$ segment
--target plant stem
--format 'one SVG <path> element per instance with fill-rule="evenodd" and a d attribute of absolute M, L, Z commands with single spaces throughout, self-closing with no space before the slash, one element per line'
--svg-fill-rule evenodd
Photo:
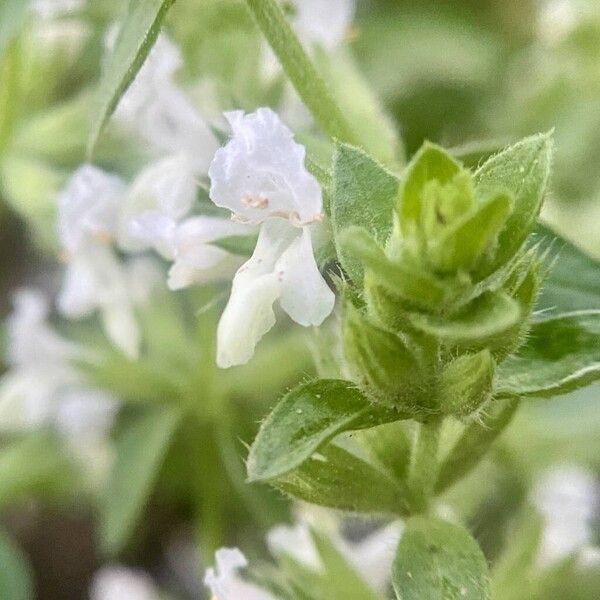
<path fill-rule="evenodd" d="M 424 512 L 433 493 L 439 468 L 438 455 L 440 434 L 442 422 L 441 418 L 434 418 L 429 421 L 420 423 L 412 452 L 409 480 L 409 487 L 412 493 L 413 501 L 413 511 L 418 512 Z"/>
<path fill-rule="evenodd" d="M 298 38 L 287 20 L 283 11 L 277 0 L 245 0 L 260 28 L 287 75 L 304 103 L 312 114 L 315 120 L 327 135 L 342 142 L 358 145 L 358 138 L 333 98 L 326 84 L 309 58 Z"/>

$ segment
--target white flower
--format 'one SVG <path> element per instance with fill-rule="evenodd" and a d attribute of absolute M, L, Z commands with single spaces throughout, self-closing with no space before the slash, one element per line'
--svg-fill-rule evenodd
<path fill-rule="evenodd" d="M 110 340 L 129 357 L 134 358 L 138 357 L 141 336 L 135 315 L 135 306 L 147 297 L 148 292 L 159 279 L 161 273 L 145 258 L 133 259 L 126 263 L 120 261 L 111 247 L 98 242 L 88 242 L 85 246 L 81 247 L 67 265 L 64 282 L 57 300 L 59 311 L 68 318 L 78 319 L 90 316 L 96 311 L 100 311 L 105 330 Z"/>
<path fill-rule="evenodd" d="M 83 348 L 64 339 L 48 324 L 49 304 L 47 299 L 42 293 L 35 290 L 21 290 L 15 296 L 14 309 L 7 322 L 8 340 L 7 357 L 10 368 L 0 381 L 0 427 L 5 430 L 19 430 L 53 424 L 71 441 L 95 438 L 104 438 L 113 420 L 116 402 L 110 394 L 90 387 L 68 362 L 74 358 L 85 358 L 88 354 Z"/>
<path fill-rule="evenodd" d="M 322 219 L 322 198 L 319 184 L 304 166 L 305 149 L 294 141 L 292 133 L 269 108 L 262 108 L 247 116 L 239 111 L 226 114 L 234 135 L 227 145 L 217 152 L 209 170 L 211 181 L 211 198 L 214 203 L 231 211 L 236 222 L 261 225 L 257 246 L 252 257 L 239 269 L 234 278 L 230 300 L 219 323 L 217 363 L 223 368 L 247 362 L 253 354 L 256 343 L 276 323 L 272 305 L 277 300 L 293 320 L 304 326 L 319 325 L 333 310 L 334 296 L 318 270 L 312 249 L 311 226 Z"/>
<path fill-rule="evenodd" d="M 116 565 L 102 568 L 94 576 L 90 591 L 90 600 L 159 600 L 160 596 L 158 591 L 149 575 L 141 571 Z"/>
<path fill-rule="evenodd" d="M 163 154 L 176 154 L 185 153 L 193 163 L 196 171 L 205 173 L 218 144 L 214 134 L 185 94 L 175 83 L 174 75 L 183 62 L 178 49 L 166 36 L 160 35 L 144 64 L 131 85 L 122 98 L 115 112 L 115 118 L 124 125 L 136 131 L 158 151 Z"/>
<path fill-rule="evenodd" d="M 317 44 L 330 52 L 342 43 L 351 25 L 355 12 L 354 0 L 291 0 L 292 12 L 291 21 L 300 39 L 307 45 Z"/>
<path fill-rule="evenodd" d="M 238 572 L 249 564 L 243 554 L 237 549 L 222 548 L 216 552 L 216 567 L 207 569 L 205 580 L 205 584 L 211 591 L 214 596 L 214 600 L 278 600 L 275 596 L 253 584 L 247 582 L 240 578 Z"/>
<path fill-rule="evenodd" d="M 190 212 L 196 197 L 196 177 L 191 162 L 185 154 L 178 154 L 157 160 L 150 164 L 136 177 L 126 195 L 119 215 L 118 240 L 121 249 L 130 252 L 137 252 L 153 248 L 165 258 L 172 259 L 172 235 L 178 221 Z"/>
<path fill-rule="evenodd" d="M 134 312 L 136 304 L 145 301 L 151 289 L 159 280 L 160 275 L 147 259 L 135 259 L 125 263 L 119 259 L 110 242 L 117 235 L 120 208 L 126 193 L 126 186 L 120 179 L 90 165 L 85 165 L 77 170 L 59 196 L 58 227 L 59 236 L 65 251 L 67 263 L 63 285 L 57 300 L 59 311 L 67 317 L 76 319 L 90 316 L 97 310 L 101 312 L 103 323 L 109 339 L 130 357 L 136 357 L 139 351 L 140 335 Z"/>
<path fill-rule="evenodd" d="M 117 177 L 109 174 L 94 166 L 87 164 L 79 168 L 72 176 L 66 186 L 58 196 L 58 232 L 61 243 L 68 253 L 74 253 L 86 240 L 93 238 L 106 240 L 111 238 L 116 227 L 119 206 L 123 199 L 126 188 L 125 183 Z"/>
<path fill-rule="evenodd" d="M 579 466 L 564 466 L 551 469 L 543 477 L 534 490 L 533 501 L 544 519 L 544 529 L 539 559 L 540 563 L 544 565 L 553 563 L 590 547 L 593 537 L 593 523 L 598 501 L 599 485 L 593 473 Z"/>
<path fill-rule="evenodd" d="M 227 145 L 217 151 L 209 170 L 211 181 L 211 198 L 216 205 L 229 209 L 239 221 L 260 224 L 271 217 L 279 217 L 287 219 L 295 225 L 309 224 L 322 218 L 322 196 L 318 182 L 304 167 L 305 151 L 303 146 L 294 142 L 292 133 L 270 108 L 260 108 L 256 112 L 246 115 L 241 111 L 234 111 L 225 114 L 234 135 Z"/>

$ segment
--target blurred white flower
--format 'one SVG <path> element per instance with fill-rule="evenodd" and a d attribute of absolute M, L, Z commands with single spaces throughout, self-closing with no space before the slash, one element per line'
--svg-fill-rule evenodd
<path fill-rule="evenodd" d="M 334 297 L 318 269 L 312 247 L 311 226 L 322 219 L 322 198 L 319 184 L 304 166 L 305 149 L 293 140 L 293 134 L 269 108 L 262 108 L 247 116 L 240 111 L 225 114 L 234 132 L 230 142 L 217 152 L 209 170 L 211 181 L 211 198 L 216 205 L 229 209 L 238 223 L 261 224 L 257 245 L 253 255 L 236 273 L 229 302 L 219 323 L 217 363 L 223 368 L 243 363 L 250 359 L 259 340 L 276 323 L 272 306 L 276 300 L 295 322 L 305 326 L 320 325 L 333 309 Z"/>
<path fill-rule="evenodd" d="M 222 548 L 216 552 L 216 567 L 207 569 L 205 580 L 205 584 L 211 591 L 215 600 L 278 600 L 272 594 L 254 584 L 244 581 L 239 575 L 239 571 L 247 567 L 248 563 L 244 555 L 237 549 Z"/>
<path fill-rule="evenodd" d="M 218 146 L 216 138 L 187 96 L 175 83 L 175 73 L 183 63 L 179 50 L 163 33 L 158 38 L 147 59 L 129 88 L 122 98 L 115 112 L 115 118 L 124 126 L 137 132 L 161 154 L 184 154 L 191 160 L 195 173 L 205 173 Z M 109 48 L 114 45 L 114 39 L 118 32 L 114 31 L 107 43 Z"/>
<path fill-rule="evenodd" d="M 90 316 L 96 311 L 100 311 L 105 330 L 110 340 L 131 358 L 138 356 L 141 335 L 135 317 L 135 305 L 146 301 L 151 289 L 160 279 L 160 273 L 148 259 L 136 258 L 125 262 L 119 259 L 111 243 L 117 233 L 120 207 L 126 194 L 126 186 L 120 179 L 90 165 L 85 165 L 76 171 L 59 196 L 58 229 L 67 262 L 63 285 L 57 300 L 59 311 L 69 318 L 77 319 Z"/>
<path fill-rule="evenodd" d="M 316 46 L 330 52 L 334 50 L 342 44 L 351 27 L 355 11 L 355 0 L 283 0 L 282 4 L 290 22 L 303 45 L 310 51 Z M 281 72 L 278 61 L 266 42 L 263 46 L 261 71 L 268 80 Z"/>
<path fill-rule="evenodd" d="M 142 338 L 135 315 L 135 306 L 145 301 L 151 289 L 160 279 L 161 273 L 147 258 L 135 258 L 123 263 L 111 247 L 98 242 L 90 242 L 78 250 L 67 265 L 63 285 L 57 299 L 58 310 L 65 316 L 72 319 L 87 318 L 99 310 L 104 328 L 109 339 L 130 358 L 137 358 Z"/>
<path fill-rule="evenodd" d="M 118 237 L 119 246 L 125 251 L 138 252 L 152 248 L 167 259 L 172 259 L 172 234 L 178 221 L 190 212 L 196 197 L 196 179 L 192 164 L 186 154 L 178 154 L 160 159 L 144 168 L 135 179 L 126 194 L 119 214 Z"/>
<path fill-rule="evenodd" d="M 543 41 L 551 45 L 558 43 L 566 37 L 573 29 L 582 15 L 585 7 L 577 0 L 545 0 L 540 3 L 539 17 L 539 34 Z"/>
<path fill-rule="evenodd" d="M 98 448 L 102 445 L 112 424 L 117 405 L 116 400 L 109 393 L 90 387 L 83 378 L 68 362 L 73 359 L 89 358 L 89 352 L 59 335 L 48 323 L 49 303 L 45 295 L 36 290 L 24 289 L 15 294 L 13 311 L 7 321 L 7 361 L 10 369 L 0 378 L 0 430 L 15 431 L 45 426 L 54 426 L 70 442 L 73 449 L 77 451 L 88 446 Z M 90 468 L 92 463 L 86 459 L 86 466 Z M 87 454 L 87 459 L 94 458 Z"/>
<path fill-rule="evenodd" d="M 34 0 L 32 4 L 32 8 L 35 14 L 39 15 L 42 19 L 49 19 L 65 15 L 80 8 L 85 4 L 85 0 Z"/>
<path fill-rule="evenodd" d="M 354 17 L 355 7 L 355 0 L 287 0 L 286 3 L 290 8 L 292 24 L 301 40 L 307 45 L 318 45 L 326 50 L 331 51 L 341 44 L 348 33 Z"/>
<path fill-rule="evenodd" d="M 159 600 L 160 596 L 159 592 L 149 575 L 142 571 L 132 569 L 117 565 L 104 567 L 94 575 L 90 591 L 90 600 Z"/>
<path fill-rule="evenodd" d="M 123 201 L 127 185 L 118 177 L 111 175 L 92 165 L 86 164 L 76 170 L 65 187 L 58 196 L 58 232 L 60 241 L 67 253 L 75 253 L 88 239 L 99 239 L 108 242 L 114 234 L 117 223 L 119 207 Z"/>
<path fill-rule="evenodd" d="M 533 494 L 533 501 L 544 520 L 544 528 L 539 558 L 540 563 L 544 565 L 550 564 L 589 548 L 593 538 L 593 522 L 598 504 L 599 485 L 594 473 L 578 466 L 563 466 L 550 469 L 537 484 Z"/>

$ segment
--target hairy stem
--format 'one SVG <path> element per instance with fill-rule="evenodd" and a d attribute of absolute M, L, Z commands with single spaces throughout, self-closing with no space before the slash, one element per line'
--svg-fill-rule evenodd
<path fill-rule="evenodd" d="M 283 11 L 277 0 L 245 0 L 257 23 L 302 100 L 312 114 L 315 120 L 327 135 L 334 139 L 356 145 L 358 141 L 355 133 L 335 101 L 326 84 L 311 61 L 295 33 L 287 20 Z"/>

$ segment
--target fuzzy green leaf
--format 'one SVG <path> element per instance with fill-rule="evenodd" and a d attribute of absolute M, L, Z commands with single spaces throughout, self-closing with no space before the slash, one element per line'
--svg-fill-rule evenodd
<path fill-rule="evenodd" d="M 153 407 L 125 425 L 118 435 L 116 441 L 116 461 L 106 487 L 106 492 L 101 510 L 100 533 L 103 547 L 106 552 L 113 554 L 119 551 L 128 540 L 138 520 L 147 500 L 181 416 L 180 411 L 170 407 Z"/>
<path fill-rule="evenodd" d="M 247 463 L 248 477 L 250 481 L 268 480 L 281 476 L 299 466 L 323 445 L 341 432 L 369 427 L 396 420 L 402 417 L 395 411 L 372 405 L 350 382 L 339 380 L 317 380 L 299 386 L 288 393 L 284 397 L 263 423 L 251 448 Z"/>
<path fill-rule="evenodd" d="M 343 449 L 334 445 L 328 445 L 294 470 L 272 481 L 273 485 L 282 491 L 304 501 L 335 509 L 355 512 L 406 515 L 409 507 L 408 494 L 405 487 L 391 479 L 388 475 Z"/>
<path fill-rule="evenodd" d="M 542 237 L 542 243 L 549 247 L 550 243 L 556 251 L 556 258 L 545 282 L 537 306 L 539 308 L 552 308 L 562 312 L 600 308 L 600 263 L 589 256 L 579 249 L 573 244 L 548 229 L 539 227 L 538 231 Z"/>
<path fill-rule="evenodd" d="M 465 354 L 458 357 L 444 367 L 440 383 L 440 402 L 443 413 L 465 416 L 473 412 L 489 399 L 492 388 L 495 366 L 495 362 L 489 350 L 485 349 L 476 354 Z"/>
<path fill-rule="evenodd" d="M 527 342 L 520 350 L 517 356 L 510 357 L 500 367 L 496 394 L 505 397 L 550 397 L 572 391 L 600 379 L 600 311 L 582 311 L 552 317 L 533 323 L 531 327 Z"/>
<path fill-rule="evenodd" d="M 413 326 L 428 334 L 442 339 L 445 343 L 452 344 L 474 346 L 480 346 L 497 337 L 518 323 L 521 316 L 521 311 L 519 303 L 503 292 L 489 292 L 482 295 L 463 308 L 456 315 L 443 317 L 439 316 L 415 313 L 410 315 L 410 320 Z"/>
<path fill-rule="evenodd" d="M 340 263 L 356 284 L 361 285 L 363 270 L 361 263 L 341 242 L 341 234 L 350 226 L 361 226 L 380 244 L 384 245 L 391 233 L 393 221 L 393 209 L 396 199 L 399 183 L 397 178 L 359 149 L 346 145 L 339 145 L 336 150 L 333 166 L 333 194 L 331 202 L 331 218 L 334 237 Z"/>
<path fill-rule="evenodd" d="M 393 584 L 398 600 L 486 600 L 490 597 L 487 562 L 477 543 L 466 529 L 458 525 L 427 517 L 416 517 L 409 520 L 399 544 L 393 568 Z"/>
<path fill-rule="evenodd" d="M 176 0 L 129 0 L 127 12 L 118 34 L 113 51 L 108 58 L 104 67 L 98 90 L 98 108 L 92 124 L 88 145 L 88 153 L 92 153 L 104 126 L 112 114 L 122 96 L 135 77 L 149 53 L 157 38 L 166 14 Z"/>
<path fill-rule="evenodd" d="M 475 181 L 478 194 L 484 196 L 506 190 L 512 195 L 514 203 L 513 211 L 499 237 L 495 260 L 480 274 L 483 278 L 507 262 L 515 255 L 535 226 L 542 204 L 550 172 L 553 149 L 553 138 L 551 133 L 532 136 L 524 139 L 489 159 L 475 172 Z"/>

